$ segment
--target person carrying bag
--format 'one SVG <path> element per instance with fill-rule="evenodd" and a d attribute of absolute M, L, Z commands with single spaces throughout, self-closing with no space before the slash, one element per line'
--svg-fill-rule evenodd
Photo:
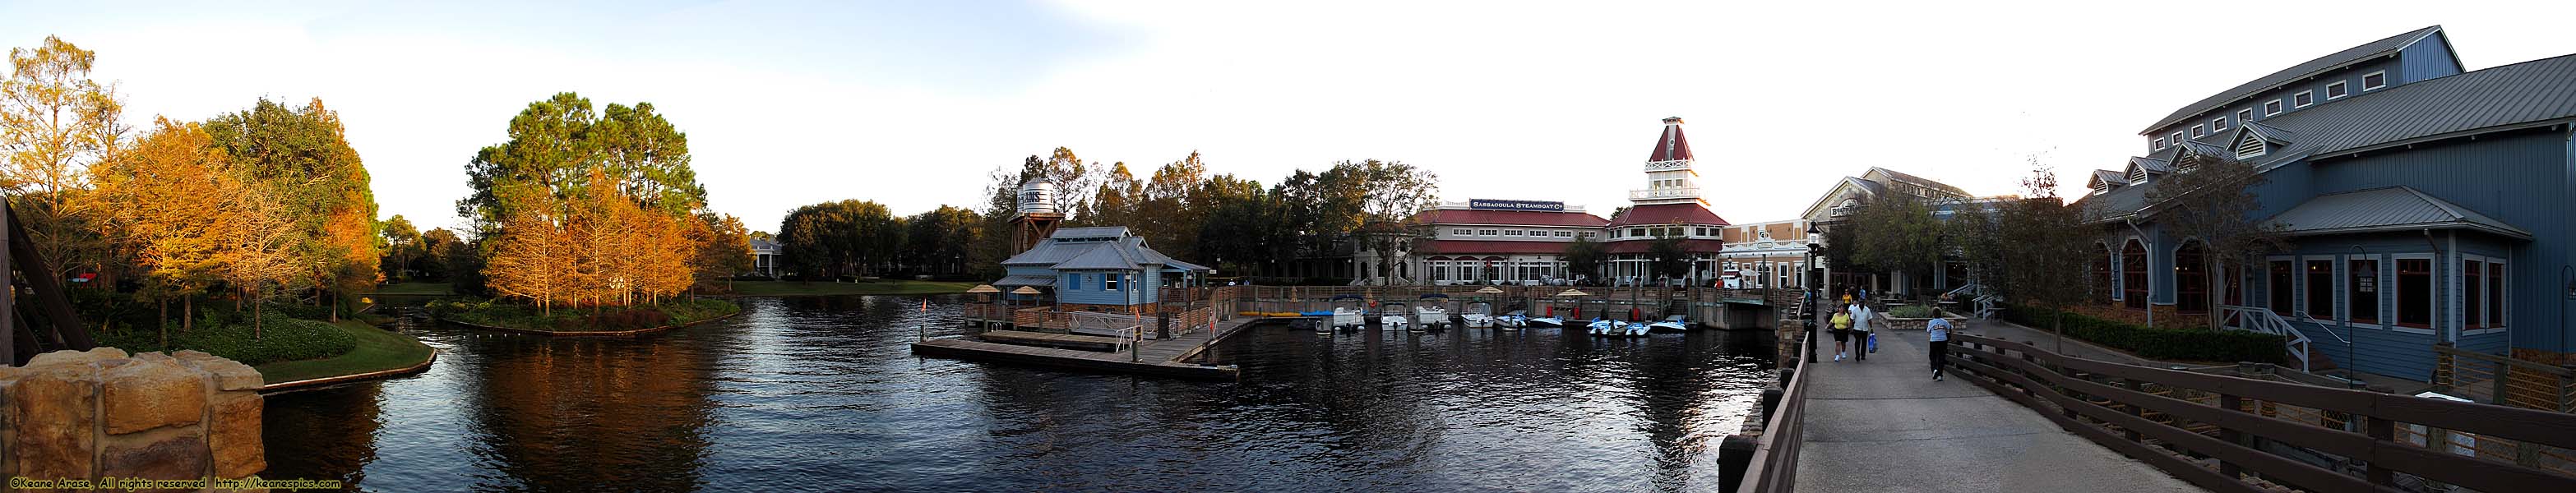
<path fill-rule="evenodd" d="M 1850 329 L 1852 322 L 1851 314 L 1846 311 L 1837 311 L 1830 318 L 1831 328 L 1830 332 L 1836 344 L 1834 360 L 1839 362 L 1847 356 L 1846 344 L 1850 337 Z"/>
<path fill-rule="evenodd" d="M 1865 348 L 1854 358 L 1865 362 L 1867 354 L 1876 352 L 1878 344 L 1875 338 L 1872 321 L 1877 313 L 1866 304 L 1857 305 L 1857 312 L 1854 316 L 1853 330 L 1863 337 Z"/>

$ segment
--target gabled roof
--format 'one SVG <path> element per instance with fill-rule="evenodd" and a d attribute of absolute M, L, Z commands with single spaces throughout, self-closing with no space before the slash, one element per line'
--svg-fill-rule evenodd
<path fill-rule="evenodd" d="M 2315 197 L 2272 217 L 2271 221 L 2280 224 L 2286 233 L 2294 235 L 2311 235 L 2433 229 L 2470 229 L 2526 240 L 2533 238 L 2531 232 L 2406 186 L 2394 186 L 2322 195 Z"/>
<path fill-rule="evenodd" d="M 2220 109 L 2239 100 L 2284 84 L 2365 60 L 2392 54 L 2417 41 L 2440 32 L 2442 26 L 2436 25 L 2411 31 L 2350 48 L 2302 63 L 2245 83 L 2184 106 L 2140 132 L 2144 135 L 2202 113 Z"/>
<path fill-rule="evenodd" d="M 1612 220 L 1605 227 L 1617 227 L 1630 225 L 1661 224 L 1727 225 L 1730 224 L 1704 206 L 1694 203 L 1681 203 L 1677 204 L 1659 204 L 1637 205 Z"/>
<path fill-rule="evenodd" d="M 2103 183 L 2107 183 L 2117 185 L 2128 185 L 2125 173 L 2119 171 L 2105 170 L 2095 170 L 2087 186 L 2091 188 Z"/>
<path fill-rule="evenodd" d="M 1001 261 L 1004 266 L 1039 266 L 1057 270 L 1136 270 L 1168 268 L 1186 270 L 1209 270 L 1205 267 L 1171 258 L 1146 246 L 1143 238 L 1130 236 L 1126 227 L 1062 228 L 1028 250 Z M 1055 241 L 1060 239 L 1099 238 L 1117 238 L 1113 241 Z"/>
<path fill-rule="evenodd" d="M 2296 132 L 2298 145 L 2287 150 L 2323 156 L 2412 142 L 2530 126 L 2555 124 L 2576 117 L 2576 55 L 2566 55 L 2474 71 L 2362 93 L 2337 102 L 2274 117 L 2261 122 L 2269 128 Z"/>
<path fill-rule="evenodd" d="M 1685 160 L 1692 159 L 1692 154 L 1681 129 L 1682 120 L 1678 117 L 1670 117 L 1663 120 L 1665 124 L 1664 129 L 1647 161 L 1651 162 L 1660 161 Z"/>
<path fill-rule="evenodd" d="M 1129 255 L 1126 248 L 1118 248 L 1123 242 L 1098 244 L 1084 252 L 1051 267 L 1057 270 L 1140 270 L 1144 268 L 1134 256 Z"/>
<path fill-rule="evenodd" d="M 1062 228 L 1053 232 L 1048 238 L 1100 238 L 1105 237 L 1122 238 L 1131 236 L 1127 227 L 1121 226 L 1103 226 L 1101 227 L 1084 227 Z"/>
<path fill-rule="evenodd" d="M 1951 185 L 1880 167 L 1872 167 L 1869 171 L 1881 174 L 1889 179 L 1944 192 L 1963 198 L 1971 196 L 1963 190 Z M 1861 181 L 1870 181 L 1865 179 Z"/>
<path fill-rule="evenodd" d="M 2251 132 L 2263 139 L 2275 145 L 2288 145 L 2298 140 L 2298 133 L 2271 125 L 2258 122 L 2248 121 L 2238 129 L 2240 133 Z M 2229 142 L 2237 142 L 2232 137 Z"/>
<path fill-rule="evenodd" d="M 2169 147 L 2164 150 L 2150 155 L 2153 156 L 2163 156 L 2163 158 L 2151 157 L 2129 157 L 2129 165 L 2135 167 L 2141 167 L 2152 173 L 2163 173 L 2171 171 L 2171 162 L 2173 158 L 2179 151 L 2179 147 Z"/>
<path fill-rule="evenodd" d="M 1413 218 L 1414 222 L 1425 224 L 1504 225 L 1570 227 L 1599 227 L 1607 224 L 1608 220 L 1583 212 L 1516 211 L 1464 209 L 1436 209 L 1418 214 Z"/>

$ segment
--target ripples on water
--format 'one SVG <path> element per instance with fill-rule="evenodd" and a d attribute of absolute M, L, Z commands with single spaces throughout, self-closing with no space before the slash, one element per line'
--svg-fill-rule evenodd
<path fill-rule="evenodd" d="M 410 331 L 445 352 L 430 372 L 404 379 L 269 397 L 266 432 L 271 478 L 340 478 L 376 491 L 1006 491 L 1051 490 L 1100 491 L 1584 491 L 1715 490 L 1716 446 L 1758 399 L 1769 341 L 1753 333 L 1703 332 L 1614 340 L 1546 329 L 1506 332 L 1461 329 L 1433 336 L 1369 331 L 1329 337 L 1283 327 L 1259 327 L 1230 338 L 1206 357 L 1243 368 L 1240 382 L 1199 382 L 913 357 L 907 346 L 925 326 L 934 337 L 956 333 L 951 300 L 935 298 L 925 314 L 919 297 L 746 299 L 746 313 L 729 321 L 632 339 L 549 338 L 435 327 Z"/>

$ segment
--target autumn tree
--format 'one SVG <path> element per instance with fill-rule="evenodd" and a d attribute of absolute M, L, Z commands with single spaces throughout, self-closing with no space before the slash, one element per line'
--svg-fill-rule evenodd
<path fill-rule="evenodd" d="M 0 160 L 0 189 L 8 193 L 37 252 L 52 263 L 50 275 L 61 278 L 72 272 L 99 268 L 105 247 L 93 232 L 91 209 L 96 202 L 84 199 L 88 189 L 86 167 L 111 157 L 126 129 L 118 124 L 123 106 L 113 87 L 89 79 L 97 54 L 50 35 L 36 48 L 11 48 L 9 78 L 0 81 Z"/>
<path fill-rule="evenodd" d="M 97 233 L 116 251 L 117 257 L 130 259 L 141 273 L 143 289 L 136 294 L 143 299 L 163 302 L 165 320 L 168 299 L 182 300 L 182 329 L 193 329 L 195 297 L 213 287 L 223 276 L 231 253 L 225 241 L 234 225 L 233 196 L 242 192 L 242 185 L 228 174 L 228 157 L 197 124 L 176 122 L 159 118 L 152 130 L 114 158 L 90 168 L 101 219 Z M 162 344 L 167 345 L 167 324 L 162 324 Z"/>
<path fill-rule="evenodd" d="M 312 234 L 299 237 L 307 243 L 296 250 L 306 256 L 294 262 L 312 281 L 298 284 L 320 288 L 331 296 L 331 315 L 336 321 L 341 306 L 350 294 L 366 291 L 381 280 L 381 241 L 370 179 L 356 151 L 347 142 L 340 117 L 317 98 L 298 108 L 262 98 L 247 110 L 220 115 L 205 122 L 206 131 L 234 160 L 233 173 L 246 184 L 263 189 L 299 228 Z"/>
<path fill-rule="evenodd" d="M 695 221 L 689 222 L 686 229 L 689 241 L 695 245 L 695 254 L 691 262 L 694 271 L 695 289 L 706 292 L 730 292 L 733 276 L 753 269 L 754 258 L 750 248 L 750 236 L 742 222 L 735 216 L 704 212 L 695 216 Z"/>
<path fill-rule="evenodd" d="M 284 294 L 312 286 L 311 266 L 306 260 L 314 231 L 303 228 L 295 214 L 295 206 L 265 187 L 245 184 L 231 198 L 227 213 L 232 216 L 232 227 L 225 229 L 223 280 L 235 290 L 237 305 L 246 303 L 254 315 L 254 338 L 261 338 L 264 325 L 264 311 L 258 305 Z"/>
<path fill-rule="evenodd" d="M 580 272 L 574 259 L 575 236 L 564 210 L 550 194 L 542 191 L 521 189 L 514 194 L 530 195 L 513 201 L 521 206 L 511 209 L 497 228 L 509 232 L 492 240 L 490 256 L 483 258 L 485 284 L 495 295 L 525 299 L 537 305 L 542 312 L 549 315 L 557 301 L 570 297 L 574 288 L 580 284 L 574 277 Z"/>
<path fill-rule="evenodd" d="M 531 300 L 549 314 L 554 305 L 590 306 L 653 303 L 685 291 L 696 281 L 703 240 L 689 232 L 705 213 L 705 189 L 695 181 L 685 135 L 646 102 L 629 106 L 613 103 L 596 111 L 589 100 L 568 92 L 530 104 L 509 122 L 507 143 L 481 148 L 467 166 L 470 194 L 457 202 L 457 212 L 474 222 L 477 231 L 491 242 L 481 273 L 497 294 Z"/>
<path fill-rule="evenodd" d="M 2103 254 L 2092 247 L 2093 236 L 2081 233 L 2092 229 L 2086 223 L 2087 211 L 2060 199 L 2055 170 L 2035 158 L 2030 160 L 2031 174 L 2021 181 L 2025 199 L 2004 205 L 1998 212 L 1995 229 L 2001 257 L 2011 259 L 2011 265 L 2002 270 L 1997 288 L 2005 298 L 2016 304 L 2047 308 L 2053 315 L 2051 331 L 2057 333 L 2058 351 L 2063 352 L 2063 308 L 2084 302 L 2088 298 L 2089 258 Z"/>

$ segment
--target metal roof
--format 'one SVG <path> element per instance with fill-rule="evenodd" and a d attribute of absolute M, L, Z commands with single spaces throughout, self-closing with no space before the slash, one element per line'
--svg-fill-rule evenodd
<path fill-rule="evenodd" d="M 2406 186 L 2395 186 L 2321 195 L 2310 199 L 2271 218 L 2272 222 L 2282 225 L 2287 234 L 2310 235 L 2429 229 L 2471 229 L 2527 240 L 2534 236 L 2527 231 Z"/>
<path fill-rule="evenodd" d="M 2124 172 L 2105 170 L 2095 170 L 2093 173 L 2092 182 L 2097 183 L 2109 183 L 2119 185 L 2128 185 Z M 2092 185 L 2088 182 L 2088 186 Z"/>
<path fill-rule="evenodd" d="M 1127 228 L 1122 226 L 1105 226 L 1103 227 L 1084 227 L 1062 228 L 1053 232 L 1048 238 L 1122 238 L 1131 236 Z"/>
<path fill-rule="evenodd" d="M 1085 252 L 1051 267 L 1056 270 L 1142 270 L 1137 259 L 1127 253 L 1124 240 L 1120 242 L 1091 244 Z"/>
<path fill-rule="evenodd" d="M 2321 156 L 2422 139 L 2464 135 L 2485 129 L 2499 129 L 2576 118 L 2576 54 L 2562 56 L 2485 69 L 2358 94 L 2332 103 L 2263 120 L 2265 127 L 2295 132 L 2297 145 L 2285 151 L 2302 151 Z"/>
<path fill-rule="evenodd" d="M 1905 182 L 1914 185 L 1950 193 L 1960 198 L 1971 196 L 1962 189 L 1951 185 L 1880 167 L 1872 167 L 1870 171 L 1879 172 L 1893 180 Z M 1937 197 L 1922 197 L 1926 198 L 1939 198 Z"/>
<path fill-rule="evenodd" d="M 991 283 L 994 286 L 1030 286 L 1053 287 L 1057 279 L 1053 276 L 1019 275 L 1012 275 Z"/>
<path fill-rule="evenodd" d="M 2236 101 L 2293 81 L 2340 68 L 2349 64 L 2393 53 L 2417 41 L 2442 30 L 2441 26 L 2435 25 L 2364 44 L 2308 61 L 2245 83 L 2184 106 L 2140 132 L 2144 135 L 2202 113 L 2222 108 Z"/>

